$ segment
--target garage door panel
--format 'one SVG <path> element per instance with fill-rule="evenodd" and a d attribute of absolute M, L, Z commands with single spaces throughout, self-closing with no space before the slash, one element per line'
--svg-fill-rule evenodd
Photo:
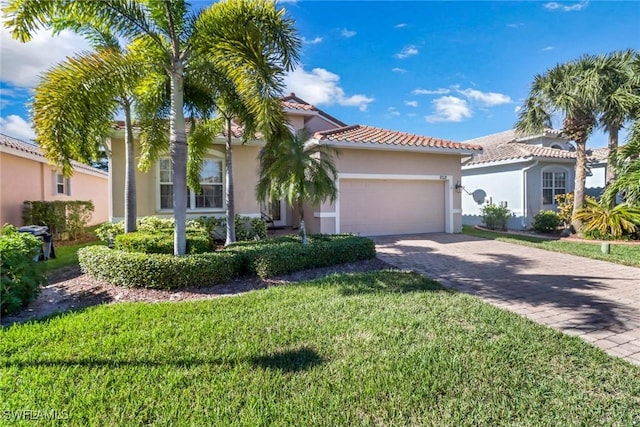
<path fill-rule="evenodd" d="M 382 235 L 439 232 L 443 232 L 445 228 L 444 192 L 445 188 L 443 181 L 408 180 L 383 180 L 345 179 L 340 181 L 340 228 L 342 232 L 359 233 L 363 235 Z"/>

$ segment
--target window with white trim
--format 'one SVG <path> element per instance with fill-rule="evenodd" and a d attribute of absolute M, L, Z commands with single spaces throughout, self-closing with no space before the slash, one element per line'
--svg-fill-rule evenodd
<path fill-rule="evenodd" d="M 70 195 L 70 178 L 65 178 L 63 174 L 54 173 L 54 194 L 61 195 Z"/>
<path fill-rule="evenodd" d="M 563 194 L 567 192 L 567 172 L 543 172 L 542 194 L 543 196 L 543 204 L 548 205 L 556 204 L 555 196 L 559 194 Z"/>
<path fill-rule="evenodd" d="M 200 174 L 200 179 L 201 193 L 196 193 L 188 189 L 188 194 L 187 209 L 220 209 L 224 208 L 223 185 L 223 161 L 218 159 L 205 159 Z M 161 159 L 159 165 L 160 209 L 173 209 L 173 198 L 172 167 L 170 159 Z"/>

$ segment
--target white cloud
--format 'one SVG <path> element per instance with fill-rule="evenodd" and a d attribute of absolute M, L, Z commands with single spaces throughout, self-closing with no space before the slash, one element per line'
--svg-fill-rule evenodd
<path fill-rule="evenodd" d="M 389 107 L 387 110 L 390 116 L 397 117 L 398 117 L 401 115 L 400 112 L 397 111 L 395 107 Z"/>
<path fill-rule="evenodd" d="M 6 117 L 0 117 L 0 133 L 2 133 L 24 141 L 28 141 L 35 138 L 35 132 L 30 123 L 25 120 L 21 117 L 17 115 L 10 115 Z"/>
<path fill-rule="evenodd" d="M 356 35 L 358 33 L 355 31 L 349 30 L 345 28 L 343 28 L 340 33 L 342 37 L 346 38 L 350 38 Z"/>
<path fill-rule="evenodd" d="M 394 28 L 400 29 L 401 28 L 405 28 L 409 25 L 405 23 L 399 23 L 394 26 Z"/>
<path fill-rule="evenodd" d="M 554 49 L 554 46 L 547 46 L 543 48 L 542 51 L 550 51 Z"/>
<path fill-rule="evenodd" d="M 405 69 L 396 67 L 392 69 L 393 72 L 400 73 L 405 73 L 408 71 Z"/>
<path fill-rule="evenodd" d="M 575 11 L 579 11 L 587 7 L 589 3 L 589 0 L 581 0 L 580 2 L 569 5 L 562 3 L 554 2 L 556 1 L 546 3 L 542 6 L 548 10 L 557 10 L 567 12 Z"/>
<path fill-rule="evenodd" d="M 518 23 L 510 23 L 506 25 L 509 28 L 516 29 L 520 28 L 524 26 L 524 24 Z"/>
<path fill-rule="evenodd" d="M 469 89 L 462 90 L 456 89 L 457 92 L 463 95 L 469 99 L 469 100 L 476 101 L 485 106 L 495 106 L 512 102 L 511 98 L 508 96 L 500 93 L 490 92 L 482 92 L 478 90 L 467 88 Z"/>
<path fill-rule="evenodd" d="M 35 32 L 31 41 L 27 43 L 22 43 L 12 38 L 9 30 L 0 22 L 0 55 L 2 59 L 0 66 L 0 75 L 3 82 L 23 88 L 34 86 L 37 82 L 40 74 L 63 60 L 67 57 L 89 49 L 87 42 L 81 37 L 66 30 L 53 38 L 48 31 L 41 31 Z"/>
<path fill-rule="evenodd" d="M 408 58 L 408 57 L 417 55 L 419 52 L 416 46 L 415 45 L 411 45 L 404 48 L 400 52 L 395 55 L 395 57 L 399 59 L 403 59 Z"/>
<path fill-rule="evenodd" d="M 418 105 L 419 105 L 417 101 L 405 101 L 404 104 L 411 107 L 418 107 Z"/>
<path fill-rule="evenodd" d="M 519 105 L 515 107 L 514 110 L 515 113 L 519 113 L 522 109 L 522 106 Z"/>
<path fill-rule="evenodd" d="M 307 44 L 318 44 L 322 42 L 323 40 L 323 38 L 318 36 L 312 39 L 307 39 L 306 37 L 302 37 L 302 43 Z"/>
<path fill-rule="evenodd" d="M 452 96 L 443 96 L 433 101 L 432 103 L 435 109 L 435 114 L 424 117 L 426 121 L 431 123 L 442 122 L 459 122 L 472 116 L 472 112 L 466 100 Z"/>
<path fill-rule="evenodd" d="M 446 94 L 450 93 L 450 89 L 442 88 L 440 88 L 435 90 L 421 89 L 416 89 L 412 91 L 412 94 L 417 95 L 430 95 L 434 94 L 439 95 Z"/>
<path fill-rule="evenodd" d="M 358 94 L 347 96 L 340 85 L 340 76 L 322 68 L 315 68 L 309 72 L 305 71 L 303 67 L 299 67 L 285 76 L 285 84 L 288 92 L 293 92 L 301 98 L 314 105 L 328 105 L 337 104 L 343 106 L 353 106 L 357 107 L 362 111 L 366 111 L 368 106 L 375 99 L 362 94 Z"/>

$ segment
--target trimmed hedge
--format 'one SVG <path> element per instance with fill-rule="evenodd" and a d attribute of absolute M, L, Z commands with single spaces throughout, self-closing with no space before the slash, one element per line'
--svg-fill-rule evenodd
<path fill-rule="evenodd" d="M 556 212 L 549 210 L 545 210 L 537 213 L 534 217 L 532 226 L 535 231 L 541 233 L 546 233 L 555 231 L 562 223 L 560 216 Z"/>
<path fill-rule="evenodd" d="M 375 257 L 375 244 L 370 239 L 349 235 L 326 236 L 322 235 L 311 235 L 308 245 L 302 245 L 299 237 L 288 236 L 260 241 L 237 243 L 217 252 L 176 257 L 172 255 L 130 252 L 99 246 L 92 246 L 80 249 L 77 254 L 82 271 L 96 278 L 119 286 L 170 289 L 180 288 L 188 286 L 207 286 L 225 282 L 237 275 L 257 275 L 264 278 L 285 274 L 306 269 L 323 267 L 367 259 Z"/>
<path fill-rule="evenodd" d="M 0 230 L 0 314 L 7 314 L 15 313 L 37 297 L 40 291 L 40 286 L 46 283 L 46 279 L 41 270 L 41 265 L 33 259 L 42 249 L 42 242 L 36 237 L 29 233 L 20 233 L 15 226 L 7 225 Z"/>
<path fill-rule="evenodd" d="M 299 238 L 288 237 L 260 242 L 230 245 L 223 252 L 233 252 L 241 255 L 241 274 L 256 274 L 263 278 L 272 277 L 306 269 L 324 267 L 373 258 L 376 254 L 374 241 L 366 238 L 350 235 L 336 235 L 332 236 L 320 235 L 310 235 L 308 245 L 302 245 Z"/>
<path fill-rule="evenodd" d="M 195 286 L 204 287 L 227 282 L 234 276 L 239 269 L 239 258 L 233 254 L 220 252 L 182 256 L 178 257 L 164 254 L 148 254 L 118 250 L 102 246 L 90 246 L 78 250 L 78 258 L 82 271 L 97 279 L 119 286 L 164 289 L 174 289 Z"/>
<path fill-rule="evenodd" d="M 143 232 L 135 232 L 133 233 L 121 234 L 116 236 L 114 244 L 114 248 L 129 252 L 134 252 L 152 254 L 174 254 L 174 238 L 173 233 L 164 232 L 152 234 Z M 207 231 L 188 231 L 187 234 L 186 250 L 187 254 L 200 254 L 210 252 L 212 247 Z"/>

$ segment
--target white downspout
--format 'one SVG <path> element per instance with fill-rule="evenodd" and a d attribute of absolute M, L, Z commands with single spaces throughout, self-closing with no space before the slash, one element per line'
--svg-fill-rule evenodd
<path fill-rule="evenodd" d="M 523 201 L 522 207 L 523 217 L 522 222 L 523 228 L 526 228 L 526 223 L 524 222 L 528 220 L 528 211 L 527 204 L 528 200 L 527 187 L 528 182 L 527 177 L 527 172 L 534 167 L 538 165 L 539 161 L 537 160 L 532 164 L 522 170 L 522 192 L 523 198 L 522 203 Z"/>

